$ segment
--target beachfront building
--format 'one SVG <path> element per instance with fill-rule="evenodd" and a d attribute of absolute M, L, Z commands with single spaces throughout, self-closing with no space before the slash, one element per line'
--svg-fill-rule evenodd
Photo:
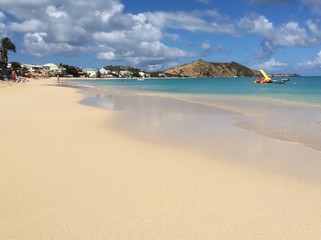
<path fill-rule="evenodd" d="M 120 71 L 119 73 L 119 77 L 126 78 L 131 78 L 133 74 L 131 71 L 125 70 L 124 71 Z"/>
<path fill-rule="evenodd" d="M 83 68 L 82 70 L 86 75 L 87 77 L 92 78 L 96 78 L 97 76 L 97 70 L 93 68 Z"/>
<path fill-rule="evenodd" d="M 61 76 L 66 75 L 66 69 L 62 67 L 55 65 L 57 64 L 50 63 L 46 63 L 48 64 L 44 64 L 43 66 L 45 70 L 44 71 L 48 72 L 50 76 L 55 76 L 59 75 Z"/>
<path fill-rule="evenodd" d="M 104 68 L 103 68 L 99 69 L 99 70 L 101 77 L 105 78 L 112 77 L 113 77 L 111 70 L 108 70 Z"/>
<path fill-rule="evenodd" d="M 55 64 L 51 63 L 46 63 L 48 64 L 44 64 L 43 67 L 49 71 L 58 72 L 59 71 L 59 67 Z"/>
<path fill-rule="evenodd" d="M 29 72 L 33 72 L 42 73 L 44 69 L 44 66 L 42 65 L 26 64 L 21 64 L 22 68 L 26 69 Z"/>
<path fill-rule="evenodd" d="M 66 74 L 66 69 L 56 65 L 52 63 L 48 63 L 43 65 L 25 64 L 20 65 L 30 73 L 35 73 L 44 74 L 48 76 L 54 76 L 59 75 L 61 76 Z"/>
<path fill-rule="evenodd" d="M 138 72 L 138 74 L 141 78 L 150 77 L 150 74 L 148 74 L 142 71 Z"/>

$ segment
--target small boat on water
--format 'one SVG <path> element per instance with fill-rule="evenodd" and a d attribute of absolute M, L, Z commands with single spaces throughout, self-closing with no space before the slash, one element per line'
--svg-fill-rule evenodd
<path fill-rule="evenodd" d="M 266 83 L 270 83 L 283 84 L 288 81 L 290 80 L 288 79 L 283 78 L 280 80 L 273 80 L 272 78 L 268 77 L 268 75 L 263 71 L 265 70 L 259 70 L 263 77 L 264 78 L 258 78 L 254 80 L 254 83 L 262 83 L 260 84 Z"/>
<path fill-rule="evenodd" d="M 272 80 L 274 84 L 275 83 L 280 84 L 284 84 L 286 82 L 290 80 L 288 79 L 283 79 L 283 78 L 280 80 Z"/>

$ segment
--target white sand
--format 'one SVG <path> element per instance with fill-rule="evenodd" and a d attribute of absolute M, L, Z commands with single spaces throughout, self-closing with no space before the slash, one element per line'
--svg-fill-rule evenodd
<path fill-rule="evenodd" d="M 254 150 L 243 152 L 238 148 L 233 149 L 229 146 L 218 146 L 217 154 L 210 157 L 195 150 L 149 143 L 131 137 L 112 129 L 110 124 L 117 112 L 108 111 L 82 105 L 78 103 L 82 96 L 74 89 L 46 85 L 55 81 L 50 79 L 34 81 L 0 89 L 0 153 L 0 239 L 11 240 L 78 239 L 106 239 L 110 240 L 135 239 L 178 239 L 225 239 L 305 239 L 321 239 L 321 182 L 315 177 L 311 180 L 305 180 L 304 176 L 296 177 L 283 173 L 275 173 L 249 163 L 241 164 L 243 158 L 256 158 L 261 150 L 272 158 L 281 157 L 290 167 L 292 156 L 298 156 L 297 165 L 304 156 L 307 165 L 312 164 L 318 165 L 315 160 L 320 154 L 298 145 L 277 142 L 248 132 L 245 136 L 252 136 Z M 259 138 L 260 145 L 266 139 L 266 144 L 275 147 L 270 152 L 254 143 Z M 243 135 L 233 135 L 241 143 Z"/>

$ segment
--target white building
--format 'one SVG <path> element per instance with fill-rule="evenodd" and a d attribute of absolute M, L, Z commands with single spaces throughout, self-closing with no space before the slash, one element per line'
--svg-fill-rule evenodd
<path fill-rule="evenodd" d="M 104 69 L 106 68 L 103 68 L 99 69 L 99 71 L 102 77 L 107 77 L 111 75 L 111 71 L 109 70 Z"/>
<path fill-rule="evenodd" d="M 124 71 L 120 71 L 119 73 L 120 77 L 129 78 L 131 78 L 133 74 L 131 71 L 126 70 Z"/>
<path fill-rule="evenodd" d="M 42 73 L 44 70 L 45 69 L 43 65 L 26 64 L 21 64 L 22 67 L 27 69 L 30 72 L 35 72 Z"/>
<path fill-rule="evenodd" d="M 138 72 L 139 76 L 141 77 L 145 77 L 145 72 Z"/>
<path fill-rule="evenodd" d="M 97 77 L 97 70 L 93 68 L 85 68 L 81 70 L 85 73 L 86 73 L 87 76 L 93 78 Z"/>
<path fill-rule="evenodd" d="M 48 76 L 51 76 L 62 75 L 66 74 L 66 69 L 58 66 L 52 63 L 46 63 L 48 64 L 41 65 L 27 64 L 23 64 L 21 65 L 22 67 L 27 69 L 27 71 L 33 73 L 37 73 L 48 74 Z"/>
<path fill-rule="evenodd" d="M 66 69 L 58 66 L 56 64 L 50 63 L 48 63 L 43 65 L 45 69 L 45 71 L 49 73 L 52 76 L 61 75 L 65 75 L 66 73 Z"/>
<path fill-rule="evenodd" d="M 48 64 L 44 64 L 43 66 L 51 71 L 58 71 L 59 69 L 60 68 L 56 65 L 52 63 L 46 63 Z"/>

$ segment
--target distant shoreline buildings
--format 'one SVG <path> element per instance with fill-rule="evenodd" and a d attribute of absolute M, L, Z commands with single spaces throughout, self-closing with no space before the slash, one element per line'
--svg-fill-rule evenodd
<path fill-rule="evenodd" d="M 106 69 L 106 66 L 99 69 L 94 68 L 90 68 L 72 67 L 76 69 L 77 75 L 78 77 L 87 78 L 116 78 L 114 77 L 123 78 L 144 77 L 148 77 L 150 74 L 140 71 L 136 74 L 129 70 L 125 69 L 119 70 L 123 67 L 118 67 L 120 69 L 114 70 Z M 70 74 L 64 66 L 66 65 L 58 65 L 51 63 L 41 65 L 29 64 L 21 64 L 22 69 L 26 72 L 33 74 L 45 74 L 49 77 L 57 76 L 58 75 L 62 77 L 76 77 Z M 7 66 L 10 68 L 12 66 Z"/>
<path fill-rule="evenodd" d="M 62 77 L 98 78 L 137 78 L 162 77 L 160 78 L 175 77 L 212 78 L 225 77 L 255 77 L 260 75 L 258 71 L 249 68 L 236 62 L 225 63 L 209 62 L 200 59 L 189 63 L 178 66 L 176 66 L 164 71 L 154 72 L 149 73 L 133 67 L 127 66 L 113 66 L 111 65 L 99 68 L 84 68 L 60 64 L 48 63 L 42 65 L 28 64 L 21 64 L 21 69 L 18 70 L 24 75 L 28 77 L 40 76 L 43 77 L 54 77 L 58 75 Z M 268 74 L 274 77 L 296 77 L 300 75 L 296 74 L 289 74 L 281 73 L 279 74 Z M 8 68 L 11 69 L 11 64 L 8 64 Z"/>

